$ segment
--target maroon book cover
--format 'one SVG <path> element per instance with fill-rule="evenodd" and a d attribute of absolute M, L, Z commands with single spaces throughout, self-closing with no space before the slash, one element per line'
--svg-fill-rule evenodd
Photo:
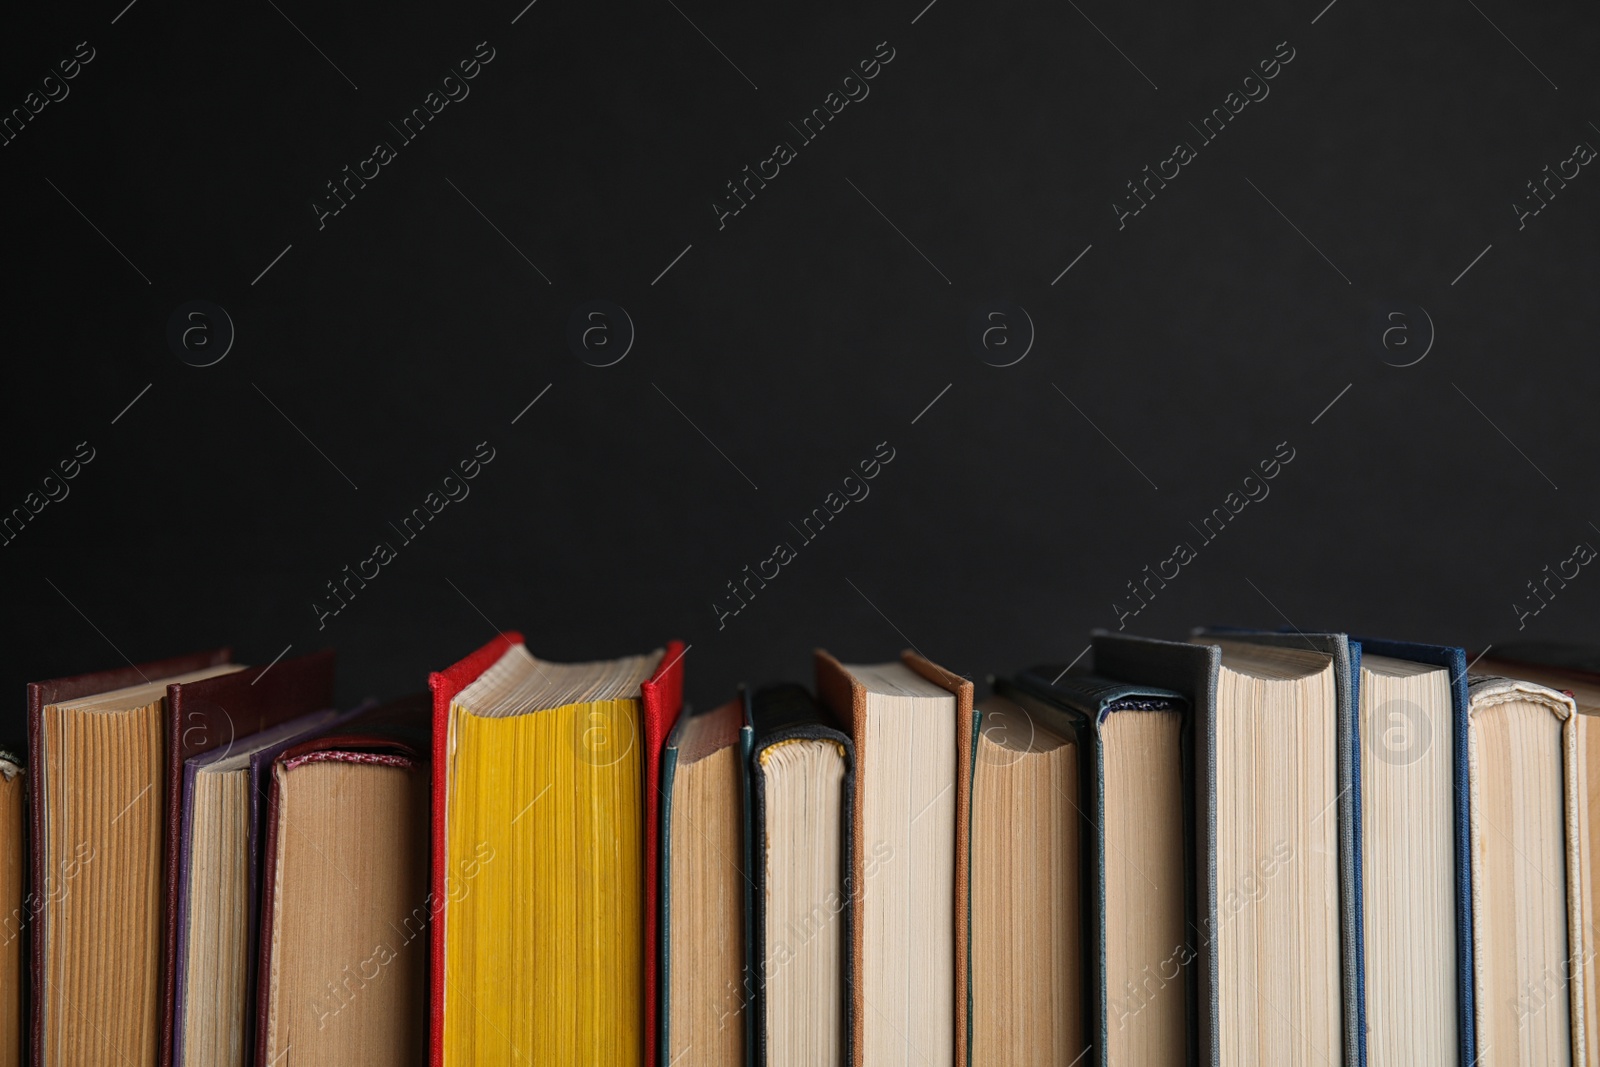
<path fill-rule="evenodd" d="M 224 647 L 210 651 L 58 679 L 32 683 L 27 686 L 28 782 L 28 838 L 34 845 L 30 859 L 32 891 L 39 894 L 48 892 L 48 860 L 44 848 L 43 762 L 41 748 L 41 717 L 45 707 L 143 683 L 228 664 L 232 658 L 231 649 Z M 33 992 L 29 1002 L 29 1063 L 34 1067 L 44 1067 L 44 946 L 41 938 L 33 935 L 33 927 L 42 916 L 42 907 L 28 916 L 30 985 Z"/>

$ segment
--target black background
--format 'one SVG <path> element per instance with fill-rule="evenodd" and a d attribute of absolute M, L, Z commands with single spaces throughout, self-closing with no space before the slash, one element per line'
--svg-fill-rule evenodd
<path fill-rule="evenodd" d="M 895 4 L 534 3 L 309 6 L 298 0 L 110 3 L 13 11 L 0 47 L 0 107 L 9 111 L 84 40 L 96 56 L 0 153 L 6 221 L 4 513 L 87 440 L 96 458 L 0 552 L 5 727 L 20 726 L 24 682 L 229 642 L 249 664 L 332 644 L 341 651 L 341 701 L 402 693 L 505 627 L 554 660 L 617 655 L 684 638 L 691 699 L 703 708 L 745 681 L 808 677 L 810 647 L 875 661 L 909 645 L 969 676 L 1078 655 L 1092 626 L 1117 627 L 1126 584 L 1188 540 L 1199 554 L 1127 627 L 1169 637 L 1211 621 L 1335 628 L 1478 646 L 1516 632 L 1527 583 L 1599 537 L 1594 324 L 1600 168 L 1589 165 L 1519 230 L 1525 183 L 1599 139 L 1593 7 L 1466 0 L 1396 6 L 1361 0 L 1209 8 L 914 0 Z M 482 42 L 494 60 L 323 229 L 310 204 Z M 616 366 L 587 366 L 567 345 L 568 316 L 592 298 L 625 307 L 638 339 Z M 238 336 L 220 364 L 189 367 L 166 342 L 169 315 L 197 298 L 225 307 Z M 1599 641 L 1600 576 L 1583 570 L 1517 636 Z M 990 367 L 967 342 L 971 317 L 992 300 L 1025 307 L 1037 339 L 1020 364 Z M 484 440 L 496 457 L 411 545 L 390 530 Z M 885 441 L 894 461 L 808 546 L 791 529 Z M 883 41 L 895 56 L 810 145 L 790 130 Z M 1210 544 L 1192 529 L 1283 442 L 1296 457 Z M 1191 130 L 1264 60 L 1292 48 L 1294 58 L 1211 144 Z M 1120 230 L 1112 204 L 1181 140 L 1199 148 L 1195 160 Z M 719 230 L 714 202 L 784 139 L 799 157 Z M 314 602 L 384 539 L 399 556 L 320 629 Z M 721 628 L 714 603 L 782 540 L 799 556 Z M 1410 348 L 1381 346 L 1382 323 L 1405 321 Z"/>

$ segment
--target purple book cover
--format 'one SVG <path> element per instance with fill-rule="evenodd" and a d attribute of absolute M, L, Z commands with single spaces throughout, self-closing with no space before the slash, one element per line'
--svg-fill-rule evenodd
<path fill-rule="evenodd" d="M 266 811 L 268 782 L 264 780 L 275 758 L 285 749 L 344 722 L 369 705 L 341 713 L 332 709 L 305 714 L 256 734 L 237 739 L 223 747 L 188 759 L 184 767 L 177 915 L 177 952 L 172 964 L 176 971 L 173 1062 L 176 1067 L 183 1065 L 186 1018 L 186 987 L 190 926 L 191 849 L 195 782 L 198 772 L 221 763 L 248 760 L 250 799 L 247 866 L 249 886 L 245 999 L 238 1005 L 242 1026 L 240 1047 L 246 1051 L 252 1047 L 254 995 L 250 987 L 255 980 L 261 863 L 262 823 Z"/>

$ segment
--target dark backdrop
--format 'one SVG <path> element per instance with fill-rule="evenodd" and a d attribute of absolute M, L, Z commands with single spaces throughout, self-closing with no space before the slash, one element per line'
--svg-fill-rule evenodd
<path fill-rule="evenodd" d="M 0 47 L 0 107 L 13 116 L 0 157 L 6 217 L 4 513 L 14 515 L 1 554 L 4 727 L 20 723 L 24 681 L 231 641 L 247 663 L 337 646 L 342 700 L 407 691 L 503 626 L 552 659 L 610 656 L 684 638 L 692 699 L 705 707 L 741 681 L 808 676 L 810 647 L 878 660 L 909 644 L 970 676 L 1079 655 L 1096 625 L 1175 637 L 1209 621 L 1339 628 L 1479 646 L 1506 638 L 1600 640 L 1600 580 L 1575 546 L 1600 543 L 1593 317 L 1600 196 L 1597 15 L 1586 5 L 1478 0 L 1143 6 L 1027 0 L 745 5 L 686 0 L 388 5 L 115 1 L 13 11 Z M 778 573 L 736 615 L 726 585 L 748 566 Z M 326 588 L 348 566 L 378 573 L 338 611 Z M 407 544 L 395 527 L 447 491 L 457 495 Z M 494 458 L 469 482 L 443 480 L 481 445 Z M 796 528 L 854 493 L 808 543 Z M 326 184 L 371 175 L 338 205 Z M 881 451 L 872 481 L 844 479 Z"/>

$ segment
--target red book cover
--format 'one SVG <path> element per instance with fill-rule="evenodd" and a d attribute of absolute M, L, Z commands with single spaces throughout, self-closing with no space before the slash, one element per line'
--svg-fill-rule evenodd
<path fill-rule="evenodd" d="M 678 719 L 682 706 L 684 645 L 672 640 L 665 648 L 660 666 L 641 686 L 645 774 L 643 835 L 645 839 L 643 961 L 644 984 L 643 1033 L 645 1067 L 655 1067 L 658 963 L 658 930 L 659 780 L 661 752 L 667 736 Z M 446 670 L 429 675 L 433 699 L 432 906 L 434 911 L 430 947 L 430 1067 L 443 1067 L 443 1044 L 445 953 L 447 746 L 450 708 L 452 699 L 498 661 L 511 647 L 524 643 L 520 633 L 506 632 Z"/>
<path fill-rule="evenodd" d="M 443 1067 L 446 886 L 446 812 L 449 710 L 454 697 L 481 675 L 512 647 L 523 644 L 522 634 L 515 632 L 506 632 L 445 670 L 429 674 L 429 685 L 433 702 L 432 738 L 433 766 L 431 809 L 431 878 L 429 904 L 431 911 L 429 972 L 429 1067 Z"/>

